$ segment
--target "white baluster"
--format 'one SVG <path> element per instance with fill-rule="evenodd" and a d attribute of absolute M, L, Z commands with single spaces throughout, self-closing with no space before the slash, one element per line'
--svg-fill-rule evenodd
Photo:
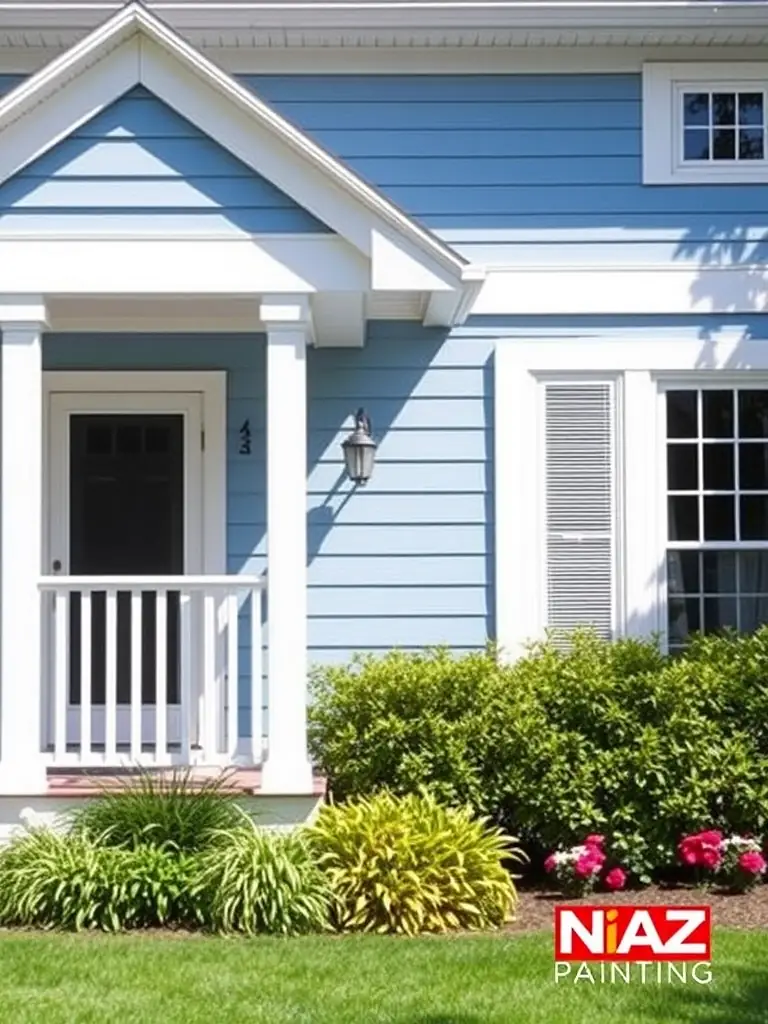
<path fill-rule="evenodd" d="M 155 741 L 156 759 L 161 763 L 166 760 L 167 750 L 167 602 L 168 596 L 167 591 L 158 590 L 156 596 L 156 685 L 155 708 Z"/>
<path fill-rule="evenodd" d="M 251 641 L 250 664 L 251 686 L 251 732 L 252 756 L 255 763 L 261 763 L 263 756 L 263 673 L 262 630 L 262 590 L 254 587 L 251 592 Z"/>
<path fill-rule="evenodd" d="M 80 683 L 80 761 L 86 761 L 90 760 L 92 749 L 92 714 L 91 695 L 92 673 L 92 614 L 91 593 L 84 590 L 81 594 L 81 620 Z"/>
<path fill-rule="evenodd" d="M 105 759 L 108 764 L 116 764 L 117 756 L 117 600 L 117 593 L 113 590 L 107 590 L 105 594 L 106 668 L 104 713 L 105 717 Z"/>
<path fill-rule="evenodd" d="M 131 691 L 130 714 L 130 754 L 132 762 L 136 763 L 140 760 L 142 752 L 142 599 L 142 590 L 132 590 L 131 595 Z"/>
<path fill-rule="evenodd" d="M 238 646 L 239 640 L 239 628 L 238 613 L 239 607 L 238 594 L 234 592 L 227 595 L 227 657 L 226 661 L 227 683 L 227 715 L 226 744 L 225 748 L 230 760 L 234 758 L 238 742 L 238 704 L 239 658 Z"/>
<path fill-rule="evenodd" d="M 205 592 L 203 596 L 203 707 L 202 736 L 203 755 L 205 760 L 213 758 L 217 752 L 216 662 L 216 599 L 213 593 Z"/>
<path fill-rule="evenodd" d="M 181 647 L 180 686 L 180 735 L 181 759 L 183 764 L 191 764 L 191 682 L 192 666 L 191 662 L 192 626 L 192 602 L 190 594 L 182 592 L 180 596 Z"/>
<path fill-rule="evenodd" d="M 66 753 L 67 743 L 68 670 L 69 656 L 69 596 L 67 592 L 57 591 L 54 596 L 54 621 L 55 643 L 53 684 L 54 716 L 54 753 L 56 763 L 60 762 Z"/>

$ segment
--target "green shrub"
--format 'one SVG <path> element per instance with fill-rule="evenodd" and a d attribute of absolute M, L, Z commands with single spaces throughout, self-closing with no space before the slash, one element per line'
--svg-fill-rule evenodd
<path fill-rule="evenodd" d="M 116 846 L 152 845 L 161 848 L 173 848 L 180 852 L 191 852 L 204 848 L 213 833 L 240 825 L 242 816 L 234 795 L 226 789 L 228 774 L 200 781 L 192 778 L 190 769 L 159 774 L 144 771 L 118 789 L 104 789 L 101 796 L 87 803 L 73 814 L 72 821 L 74 830 L 92 838 L 99 837 L 100 842 Z"/>
<path fill-rule="evenodd" d="M 332 792 L 339 798 L 367 795 L 385 787 L 403 795 L 425 787 L 441 799 L 470 807 L 518 835 L 534 853 L 574 844 L 591 831 L 606 833 L 618 860 L 642 879 L 675 860 L 675 845 L 681 834 L 712 826 L 727 832 L 763 832 L 768 822 L 768 626 L 753 635 L 697 638 L 683 657 L 663 657 L 654 642 L 629 639 L 606 643 L 587 631 L 574 634 L 568 651 L 550 642 L 538 644 L 512 666 L 498 665 L 493 651 L 456 658 L 443 651 L 358 659 L 350 666 L 315 671 L 310 732 L 313 755 L 327 775 Z"/>
<path fill-rule="evenodd" d="M 186 902 L 188 858 L 158 847 L 119 848 L 103 844 L 81 833 L 61 833 L 45 827 L 13 839 L 0 853 L 0 924 L 49 928 L 118 930 L 162 925 L 187 917 Z"/>
<path fill-rule="evenodd" d="M 338 929 L 414 934 L 460 928 L 471 929 L 498 926 L 508 919 L 516 901 L 514 882 L 502 862 L 519 858 L 511 840 L 470 815 L 469 810 L 445 808 L 430 795 L 410 795 L 400 799 L 385 791 L 369 798 L 323 807 L 309 834 L 334 891 L 333 922 Z"/>
<path fill-rule="evenodd" d="M 200 923 L 212 930 L 223 933 L 235 932 L 289 935 L 321 930 L 328 924 L 329 887 L 300 831 L 278 833 L 259 829 L 249 820 L 243 820 L 239 827 L 217 833 L 215 845 L 196 855 L 190 883 L 190 898 L 195 906 Z"/>

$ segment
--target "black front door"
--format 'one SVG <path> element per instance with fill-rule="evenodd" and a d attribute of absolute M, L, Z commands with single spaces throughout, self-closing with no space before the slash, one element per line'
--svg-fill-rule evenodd
<path fill-rule="evenodd" d="M 183 416 L 171 414 L 73 414 L 70 418 L 70 531 L 70 574 L 94 576 L 131 575 L 176 575 L 184 572 L 184 487 Z M 97 592 L 92 595 L 91 701 L 96 705 L 105 703 L 106 661 L 106 594 Z M 156 594 L 149 590 L 142 595 L 142 704 L 154 704 L 156 693 Z M 117 593 L 117 700 L 120 705 L 130 703 L 131 681 L 131 601 L 129 592 Z M 167 624 L 167 702 L 179 703 L 179 594 L 168 594 Z M 70 703 L 80 704 L 81 628 L 81 603 L 76 593 L 71 603 L 70 652 Z"/>

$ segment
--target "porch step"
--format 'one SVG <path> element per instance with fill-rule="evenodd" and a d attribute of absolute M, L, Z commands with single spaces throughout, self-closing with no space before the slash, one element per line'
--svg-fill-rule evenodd
<path fill-rule="evenodd" d="M 139 777 L 141 773 L 133 768 L 109 768 L 92 767 L 83 769 L 60 768 L 47 768 L 48 796 L 64 798 L 78 798 L 98 796 L 106 790 L 120 790 L 132 779 Z M 227 771 L 223 786 L 224 792 L 248 795 L 261 795 L 261 767 L 236 767 Z M 203 785 L 208 781 L 221 775 L 221 768 L 200 766 L 191 768 L 190 785 Z M 326 779 L 317 773 L 313 779 L 313 797 L 322 798 L 326 791 Z M 165 768 L 144 770 L 159 777 L 171 775 L 170 770 Z"/>

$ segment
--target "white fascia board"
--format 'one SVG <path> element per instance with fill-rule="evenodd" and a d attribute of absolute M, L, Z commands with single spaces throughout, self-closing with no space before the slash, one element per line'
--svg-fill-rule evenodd
<path fill-rule="evenodd" d="M 296 241 L 282 240 L 261 244 L 248 240 L 127 237 L 116 238 L 76 238 L 0 237 L 0 261 L 4 289 L 10 293 L 40 293 L 48 295 L 251 295 L 265 292 L 288 295 L 367 290 L 368 263 L 335 236 L 312 243 L 303 236 Z"/>
<path fill-rule="evenodd" d="M 377 235 L 394 239 L 397 246 L 415 254 L 422 271 L 433 276 L 445 287 L 463 291 L 462 276 L 469 263 L 416 222 L 247 89 L 207 59 L 140 5 L 133 3 L 14 90 L 0 104 L 0 151 L 10 154 L 0 166 L 0 182 L 34 159 L 132 86 L 142 84 L 256 171 L 271 181 L 369 257 L 373 257 Z M 393 288 L 413 287 L 393 273 Z M 394 261 L 390 252 L 383 263 L 389 272 Z M 87 71 L 93 65 L 100 76 L 88 78 Z M 118 48 L 115 70 L 109 56 Z"/>
<path fill-rule="evenodd" d="M 746 265 L 730 267 L 621 267 L 528 269 L 520 268 L 490 269 L 471 310 L 471 315 L 519 316 L 602 315 L 626 315 L 764 313 L 768 305 L 768 277 L 763 266 Z"/>

